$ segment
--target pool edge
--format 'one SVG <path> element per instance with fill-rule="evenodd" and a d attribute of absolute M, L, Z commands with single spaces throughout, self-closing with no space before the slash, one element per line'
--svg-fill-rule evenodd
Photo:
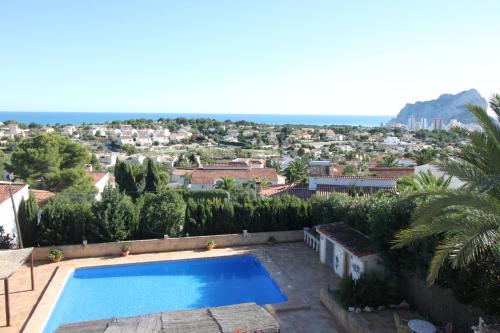
<path fill-rule="evenodd" d="M 261 305 L 274 315 L 277 312 L 299 310 L 310 308 L 309 304 L 302 299 L 289 279 L 283 274 L 279 268 L 267 255 L 264 248 L 260 247 L 252 249 L 239 249 L 231 253 L 216 253 L 215 251 L 202 256 L 194 255 L 181 259 L 177 258 L 164 258 L 140 260 L 142 258 L 132 258 L 138 261 L 124 262 L 120 262 L 113 264 L 105 263 L 65 262 L 63 261 L 58 270 L 45 291 L 23 331 L 26 333 L 42 333 L 62 292 L 70 274 L 80 268 L 99 267 L 160 262 L 199 259 L 205 259 L 248 255 L 256 257 L 272 279 L 277 285 L 282 294 L 286 295 L 287 301 L 271 304 Z"/>

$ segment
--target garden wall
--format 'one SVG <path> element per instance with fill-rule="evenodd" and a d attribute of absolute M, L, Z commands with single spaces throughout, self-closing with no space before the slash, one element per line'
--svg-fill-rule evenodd
<path fill-rule="evenodd" d="M 287 242 L 302 241 L 304 236 L 303 230 L 295 230 L 291 231 L 282 231 L 270 232 L 248 233 L 245 237 L 241 234 L 231 234 L 204 236 L 174 238 L 141 240 L 88 244 L 86 246 L 80 245 L 70 245 L 56 246 L 64 252 L 64 257 L 69 259 L 73 258 L 96 257 L 116 255 L 120 253 L 122 244 L 126 243 L 131 245 L 131 252 L 136 253 L 146 253 L 175 251 L 200 249 L 205 248 L 209 240 L 215 240 L 218 247 L 239 246 L 262 244 L 266 243 L 270 237 L 274 237 L 277 242 Z M 34 249 L 34 260 L 46 260 L 49 252 L 52 247 L 39 247 Z"/>
<path fill-rule="evenodd" d="M 453 332 L 471 332 L 470 326 L 477 325 L 479 317 L 488 318 L 479 308 L 469 305 L 465 305 L 458 302 L 454 296 L 452 290 L 444 289 L 435 286 L 429 287 L 421 279 L 414 275 L 407 275 L 403 277 L 402 286 L 402 291 L 405 295 L 408 302 L 421 314 L 428 318 L 434 323 L 443 326 L 448 322 L 451 321 L 453 325 Z"/>
<path fill-rule="evenodd" d="M 337 303 L 335 299 L 331 296 L 328 290 L 322 288 L 320 291 L 320 300 L 323 305 L 328 309 L 334 318 L 336 322 L 346 329 L 351 333 L 369 333 L 370 331 L 366 325 L 355 313 L 346 311 L 341 305 Z"/>

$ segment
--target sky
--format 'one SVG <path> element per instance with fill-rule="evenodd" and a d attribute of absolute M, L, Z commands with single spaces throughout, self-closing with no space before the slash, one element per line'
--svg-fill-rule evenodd
<path fill-rule="evenodd" d="M 475 87 L 486 99 L 500 90 L 500 44 L 498 40 L 500 29 L 500 0 L 434 0 L 404 1 L 372 0 L 301 0 L 175 0 L 91 0 L 79 1 L 57 0 L 0 1 L 0 111 L 174 112 L 203 113 L 320 114 L 335 115 L 395 115 L 406 103 L 437 98 L 441 93 L 455 93 Z"/>

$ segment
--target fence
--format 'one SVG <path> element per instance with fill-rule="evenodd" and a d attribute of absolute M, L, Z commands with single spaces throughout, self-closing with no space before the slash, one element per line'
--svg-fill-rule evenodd
<path fill-rule="evenodd" d="M 218 247 L 239 246 L 262 244 L 266 243 L 272 236 L 276 242 L 289 242 L 302 241 L 304 236 L 303 230 L 295 230 L 291 231 L 264 232 L 241 234 L 231 234 L 204 236 L 175 238 L 140 240 L 117 242 L 101 243 L 82 245 L 65 245 L 56 247 L 63 251 L 65 258 L 73 258 L 96 257 L 116 255 L 121 253 L 121 246 L 125 243 L 130 244 L 132 253 L 147 253 L 190 250 L 205 248 L 209 240 L 214 240 Z M 53 247 L 39 247 L 34 249 L 34 260 L 46 260 L 49 252 Z"/>
<path fill-rule="evenodd" d="M 479 308 L 469 305 L 465 305 L 458 302 L 454 296 L 451 290 L 439 288 L 435 286 L 429 287 L 419 277 L 412 275 L 406 275 L 403 279 L 402 290 L 408 301 L 419 313 L 428 318 L 433 322 L 442 326 L 451 321 L 453 325 L 453 332 L 471 332 L 471 326 L 477 324 L 479 317 L 488 318 Z"/>

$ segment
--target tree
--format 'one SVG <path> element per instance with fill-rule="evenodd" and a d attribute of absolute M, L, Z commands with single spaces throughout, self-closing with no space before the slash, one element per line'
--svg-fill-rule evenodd
<path fill-rule="evenodd" d="M 425 171 L 421 171 L 414 177 L 406 176 L 398 179 L 398 191 L 406 191 L 439 190 L 445 190 L 449 187 L 452 177 L 444 175 L 438 177 L 433 174 L 430 170 Z"/>
<path fill-rule="evenodd" d="M 139 203 L 140 210 L 139 233 L 140 237 L 145 238 L 151 237 L 158 238 L 164 235 L 177 236 L 181 230 L 181 227 L 184 221 L 186 205 L 181 195 L 171 190 L 165 189 L 157 193 L 148 192 L 143 195 Z"/>
<path fill-rule="evenodd" d="M 119 189 L 124 192 L 128 195 L 135 199 L 139 197 L 142 189 L 140 183 L 142 176 L 140 173 L 138 168 L 136 168 L 135 173 L 133 168 L 131 165 L 121 161 L 117 161 L 114 171 L 115 181 Z"/>
<path fill-rule="evenodd" d="M 395 156 L 393 155 L 385 155 L 377 162 L 377 166 L 382 167 L 395 167 L 397 164 L 397 160 Z"/>
<path fill-rule="evenodd" d="M 357 170 L 355 166 L 353 165 L 346 165 L 343 171 L 343 175 L 348 176 L 356 176 L 357 174 Z"/>
<path fill-rule="evenodd" d="M 234 190 L 233 189 L 236 185 L 236 184 L 235 180 L 231 177 L 227 176 L 223 176 L 218 182 L 217 181 L 216 188 L 228 191 Z"/>
<path fill-rule="evenodd" d="M 6 159 L 5 152 L 4 154 L 3 150 L 0 150 L 0 174 L 2 174 L 3 176 L 4 167 Z"/>
<path fill-rule="evenodd" d="M 407 246 L 421 239 L 438 236 L 441 240 L 435 251 L 427 276 L 428 283 L 434 283 L 442 266 L 448 261 L 454 269 L 465 268 L 471 265 L 485 261 L 492 256 L 500 260 L 500 129 L 498 122 L 500 118 L 500 95 L 494 95 L 490 101 L 491 109 L 495 112 L 497 120 L 490 118 L 486 110 L 481 107 L 468 104 L 467 108 L 476 118 L 482 129 L 479 133 L 462 128 L 455 129 L 455 131 L 467 138 L 470 142 L 459 150 L 451 152 L 440 164 L 441 168 L 450 175 L 457 177 L 467 183 L 464 188 L 453 190 L 449 189 L 427 190 L 417 192 L 409 197 L 418 198 L 421 202 L 414 214 L 414 221 L 410 228 L 402 230 L 396 235 L 394 247 L 399 248 Z"/>
<path fill-rule="evenodd" d="M 108 186 L 104 190 L 100 201 L 94 201 L 92 206 L 93 218 L 87 231 L 89 241 L 98 241 L 102 242 L 117 241 L 128 239 L 137 231 L 138 225 L 138 209 L 129 196 L 125 195 L 115 188 Z"/>
<path fill-rule="evenodd" d="M 18 219 L 21 231 L 23 242 L 24 247 L 32 247 L 37 245 L 37 234 L 38 230 L 37 219 L 37 214 L 38 208 L 35 197 L 33 196 L 31 194 L 27 200 L 22 199 L 19 205 L 18 212 Z"/>
<path fill-rule="evenodd" d="M 157 162 L 149 158 L 145 161 L 146 165 L 145 188 L 145 192 L 155 192 L 159 190 L 162 186 L 169 182 L 169 178 L 168 173 L 161 169 Z"/>
<path fill-rule="evenodd" d="M 14 240 L 14 239 L 10 234 L 6 233 L 3 226 L 1 224 L 0 226 L 0 249 L 9 249 L 12 247 Z"/>
<path fill-rule="evenodd" d="M 138 150 L 137 149 L 134 145 L 130 144 L 124 144 L 120 146 L 121 150 L 126 153 L 126 154 L 130 156 L 130 155 L 137 154 Z"/>
<path fill-rule="evenodd" d="M 417 165 L 423 165 L 432 162 L 436 155 L 436 151 L 427 149 L 423 149 L 419 151 L 418 151 L 413 154 L 413 158 L 415 161 Z"/>
<path fill-rule="evenodd" d="M 286 170 L 286 176 L 289 182 L 292 183 L 299 183 L 303 184 L 307 183 L 308 179 L 308 167 L 306 159 L 301 159 L 291 162 L 290 164 Z"/>
<path fill-rule="evenodd" d="M 95 171 L 99 171 L 102 170 L 102 166 L 99 160 L 95 154 L 92 154 L 89 163 L 90 164 L 92 165 L 92 169 Z"/>
<path fill-rule="evenodd" d="M 46 174 L 46 184 L 49 190 L 56 192 L 58 192 L 69 189 L 72 187 L 74 192 L 78 192 L 87 193 L 91 194 L 97 192 L 93 184 L 92 178 L 86 175 L 86 171 L 81 168 L 70 168 L 68 169 L 61 170 Z"/>
<path fill-rule="evenodd" d="M 42 211 L 40 225 L 39 224 L 38 243 L 41 245 L 45 245 L 49 246 L 53 245 L 80 244 L 86 237 L 86 228 L 89 221 L 92 221 L 91 203 L 87 200 L 81 201 L 75 200 L 75 196 L 64 194 L 59 194 L 49 199 L 45 204 Z"/>
<path fill-rule="evenodd" d="M 46 179 L 49 175 L 53 175 L 66 169 L 81 169 L 84 165 L 90 161 L 90 155 L 87 149 L 83 145 L 73 142 L 69 138 L 58 135 L 42 133 L 22 141 L 15 149 L 12 154 L 11 159 L 12 169 L 15 170 L 16 174 L 28 182 L 34 185 L 38 185 L 38 179 Z"/>

